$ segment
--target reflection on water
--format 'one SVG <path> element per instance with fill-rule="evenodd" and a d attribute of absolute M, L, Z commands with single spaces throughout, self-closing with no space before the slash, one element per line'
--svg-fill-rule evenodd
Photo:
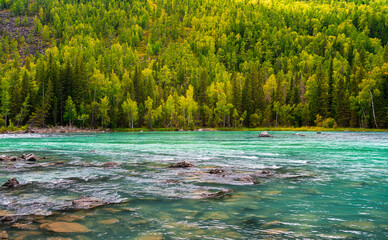
<path fill-rule="evenodd" d="M 30 152 L 40 157 L 48 157 L 32 164 L 25 162 L 0 162 L 0 184 L 6 182 L 9 178 L 16 177 L 22 185 L 14 189 L 0 189 L 0 229 L 6 231 L 12 239 L 48 239 L 53 236 L 74 239 L 260 239 L 266 238 L 293 239 L 383 239 L 388 237 L 388 133 L 330 133 L 324 134 L 306 133 L 304 137 L 291 132 L 273 132 L 274 138 L 258 138 L 258 132 L 172 132 L 168 133 L 131 133 L 0 135 L 0 155 L 19 155 Z M 72 202 L 84 195 L 110 204 L 87 210 L 74 209 Z M 74 233 L 56 233 L 49 229 L 59 222 L 71 229 L 75 227 Z M 187 161 L 193 163 L 194 167 L 181 169 L 168 168 L 172 163 Z M 229 190 L 233 192 L 217 199 L 208 198 Z"/>

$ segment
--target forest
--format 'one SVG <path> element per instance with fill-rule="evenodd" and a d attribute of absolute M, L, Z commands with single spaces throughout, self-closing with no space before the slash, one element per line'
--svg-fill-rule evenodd
<path fill-rule="evenodd" d="M 318 0 L 304 1 L 282 0 L 36 0 L 0 0 L 0 126 L 3 130 L 29 126 L 41 127 L 70 125 L 85 128 L 177 128 L 192 129 L 200 127 L 249 127 L 272 126 L 296 127 L 307 126 L 369 128 L 388 128 L 388 5 L 386 0 Z"/>

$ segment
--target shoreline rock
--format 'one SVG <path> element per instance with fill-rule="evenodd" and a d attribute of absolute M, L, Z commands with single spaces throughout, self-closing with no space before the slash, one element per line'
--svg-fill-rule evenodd
<path fill-rule="evenodd" d="M 0 134 L 36 134 L 34 133 L 40 134 L 44 134 L 49 133 L 53 134 L 68 133 L 89 133 L 102 132 L 106 132 L 102 129 L 83 129 L 75 127 L 63 126 L 57 126 L 59 127 L 45 128 L 28 128 L 25 130 L 14 131 L 10 131 L 0 132 Z M 105 131 L 109 131 L 111 130 L 107 130 Z"/>

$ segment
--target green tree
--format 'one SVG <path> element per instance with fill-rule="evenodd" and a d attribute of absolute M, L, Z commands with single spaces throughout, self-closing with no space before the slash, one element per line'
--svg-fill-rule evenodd
<path fill-rule="evenodd" d="M 122 107 L 122 108 L 126 116 L 127 116 L 128 124 L 129 127 L 132 128 L 134 127 L 134 123 L 137 121 L 138 117 L 138 109 L 136 101 L 134 101 L 130 98 L 129 97 L 123 102 Z"/>
<path fill-rule="evenodd" d="M 100 99 L 99 110 L 99 115 L 101 119 L 101 125 L 103 128 L 109 125 L 110 124 L 109 109 L 110 111 L 109 98 L 106 96 Z"/>
<path fill-rule="evenodd" d="M 72 99 L 69 95 L 66 101 L 64 116 L 65 121 L 68 122 L 69 125 L 72 126 L 75 119 L 76 119 L 77 115 L 76 107 L 72 100 Z"/>

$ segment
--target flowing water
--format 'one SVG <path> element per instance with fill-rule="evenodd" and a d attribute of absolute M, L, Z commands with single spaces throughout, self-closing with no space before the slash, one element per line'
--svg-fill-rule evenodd
<path fill-rule="evenodd" d="M 318 134 L 310 132 L 299 135 L 294 132 L 270 132 L 274 138 L 258 138 L 258 132 L 154 132 L 150 133 L 112 133 L 0 135 L 0 155 L 20 155 L 24 153 L 33 153 L 39 157 L 47 157 L 33 164 L 24 162 L 0 162 L 0 185 L 15 176 L 22 186 L 12 189 L 0 189 L 0 212 L 21 216 L 16 223 L 0 223 L 0 232 L 6 229 L 11 239 L 48 239 L 55 237 L 74 239 L 283 239 L 388 239 L 388 133 L 362 133 L 334 132 Z M 86 226 L 90 231 L 85 233 L 54 233 L 41 228 L 40 224 L 70 221 Z M 85 196 L 105 201 L 110 204 L 87 210 L 69 209 L 71 202 L 81 196 Z M 210 194 L 229 189 L 235 191 L 224 198 L 209 199 Z M 189 168 L 168 168 L 169 165 L 186 160 L 196 166 Z M 221 173 L 210 174 L 211 169 L 222 169 Z M 118 164 L 102 165 L 108 162 L 114 162 Z"/>

